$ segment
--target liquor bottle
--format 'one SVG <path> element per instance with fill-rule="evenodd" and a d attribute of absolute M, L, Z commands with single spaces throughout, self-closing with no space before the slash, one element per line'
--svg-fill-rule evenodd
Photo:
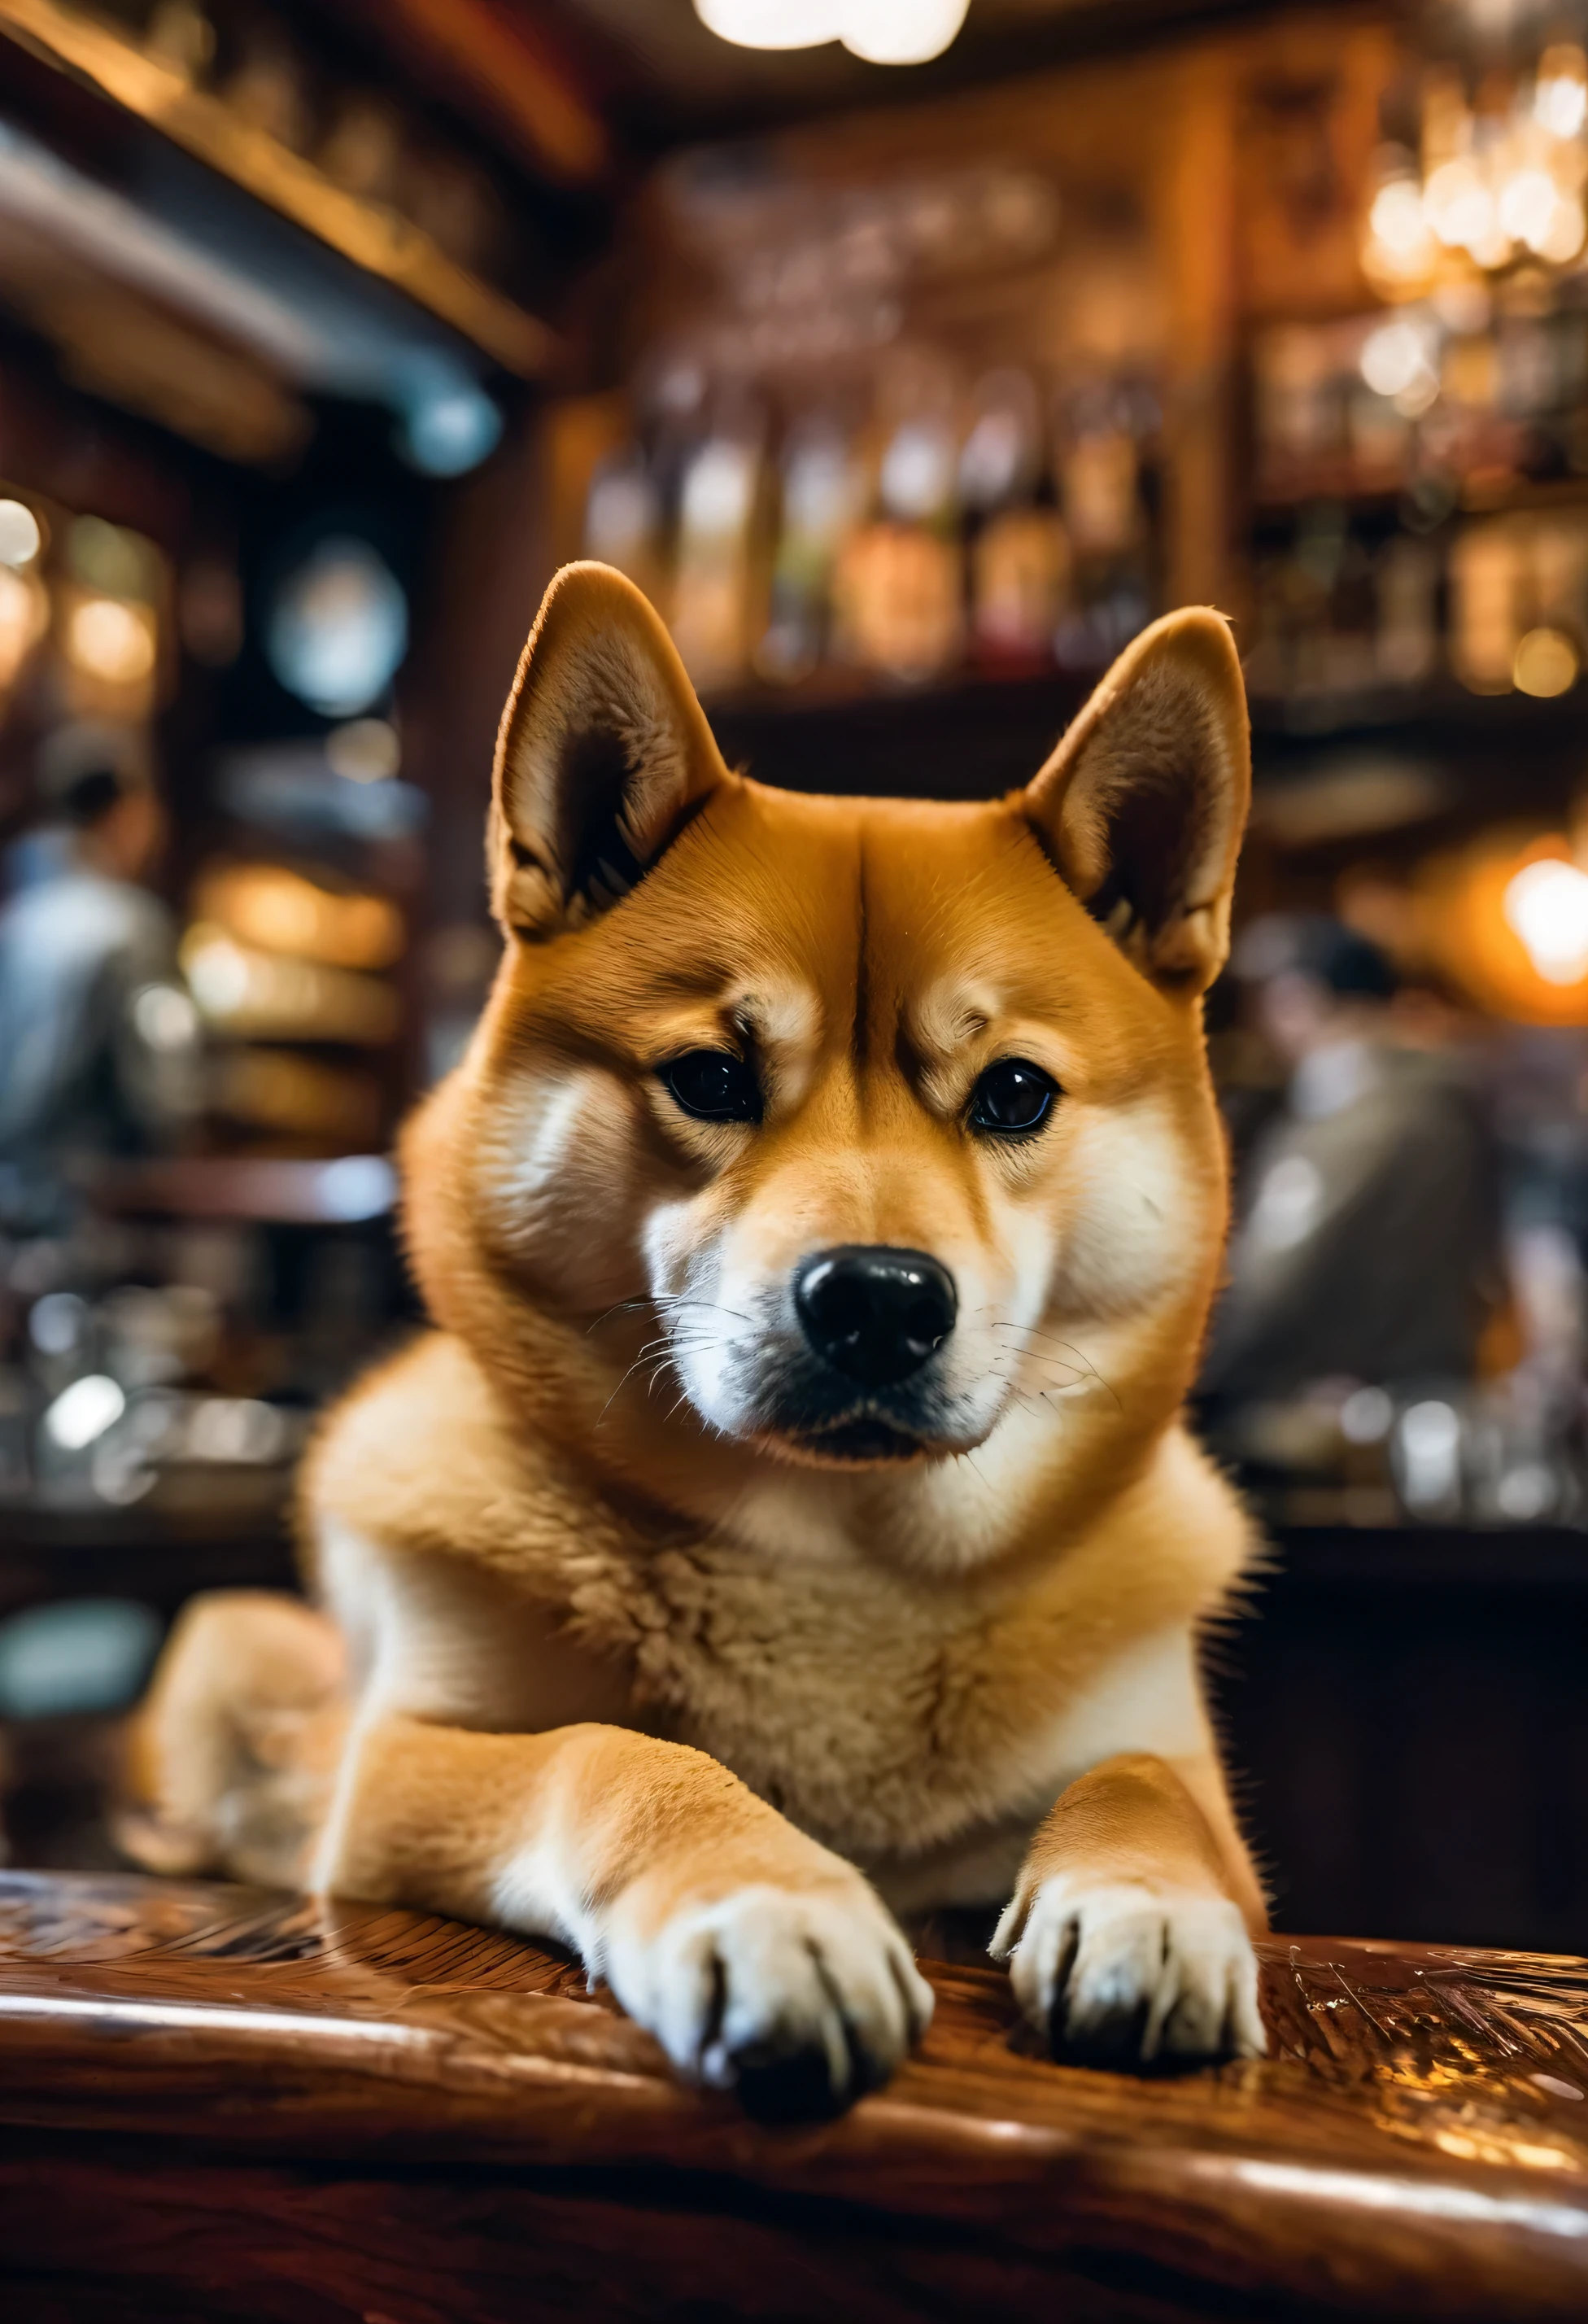
<path fill-rule="evenodd" d="M 1063 666 L 1103 666 L 1144 625 L 1152 612 L 1151 540 L 1144 500 L 1143 448 L 1156 425 L 1156 402 L 1145 387 L 1125 380 L 1106 379 L 1083 383 L 1063 398 L 1058 432 L 1060 505 L 1074 563 L 1074 607 L 1060 619 L 1055 637 L 1055 654 Z"/>
<path fill-rule="evenodd" d="M 849 539 L 835 576 L 835 611 L 840 649 L 848 659 L 905 684 L 927 683 L 956 664 L 963 643 L 963 607 L 956 502 L 957 441 L 951 386 L 940 366 L 923 364 L 902 367 L 886 393 L 876 491 L 877 513 Z"/>
<path fill-rule="evenodd" d="M 621 570 L 656 604 L 661 605 L 665 570 L 662 551 L 662 500 L 643 447 L 634 441 L 599 464 L 592 478 L 585 506 L 583 545 L 584 555 Z"/>
<path fill-rule="evenodd" d="M 1564 510 L 1534 517 L 1531 526 L 1532 611 L 1534 621 L 1558 628 L 1581 647 L 1588 641 L 1588 525 L 1581 510 Z"/>
<path fill-rule="evenodd" d="M 680 484 L 671 622 L 675 642 L 695 685 L 704 691 L 730 685 L 744 675 L 756 630 L 751 606 L 752 548 L 763 463 L 761 432 L 757 418 L 746 410 L 721 415 L 684 459 Z"/>
<path fill-rule="evenodd" d="M 978 659 L 996 668 L 1049 662 L 1069 572 L 1069 541 L 1044 476 L 1040 403 L 1034 383 L 1025 372 L 1009 370 L 987 374 L 973 395 L 973 418 L 959 457 L 959 491 L 970 524 L 968 545 L 972 640 Z"/>
<path fill-rule="evenodd" d="M 1511 690 L 1515 653 L 1520 639 L 1527 586 L 1525 527 L 1510 517 L 1470 525 L 1455 543 L 1449 560 L 1451 611 L 1451 664 L 1461 683 L 1475 694 L 1498 694 Z"/>
<path fill-rule="evenodd" d="M 847 541 L 864 509 L 865 477 L 852 436 L 832 413 L 816 413 L 796 422 L 789 432 L 782 455 L 779 525 L 772 576 L 769 618 L 754 656 L 757 674 L 775 684 L 795 684 L 809 677 L 829 652 L 833 576 Z"/>
<path fill-rule="evenodd" d="M 1376 611 L 1375 659 L 1378 677 L 1393 684 L 1414 685 L 1433 677 L 1438 659 L 1437 600 L 1440 564 L 1437 551 L 1428 541 L 1407 535 L 1396 535 L 1380 551 L 1375 564 Z"/>

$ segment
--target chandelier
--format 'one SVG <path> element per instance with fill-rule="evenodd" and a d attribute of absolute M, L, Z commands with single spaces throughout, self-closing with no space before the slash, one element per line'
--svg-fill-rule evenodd
<path fill-rule="evenodd" d="M 1380 294 L 1394 300 L 1416 299 L 1453 281 L 1482 280 L 1523 267 L 1567 269 L 1582 259 L 1588 233 L 1583 198 L 1588 182 L 1588 57 L 1583 42 L 1588 6 L 1562 7 L 1542 0 L 1447 0 L 1428 13 L 1426 54 L 1402 110 L 1401 134 L 1379 152 L 1363 241 L 1363 269 Z"/>

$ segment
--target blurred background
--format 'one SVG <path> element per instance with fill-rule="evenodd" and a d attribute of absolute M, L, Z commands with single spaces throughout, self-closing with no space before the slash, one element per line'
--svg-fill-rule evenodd
<path fill-rule="evenodd" d="M 1235 615 L 1253 701 L 1257 789 L 1232 964 L 1208 1010 L 1239 1193 L 1230 1275 L 1198 1394 L 1200 1420 L 1277 1545 L 1272 1569 L 1209 1652 L 1215 1685 L 1285 1926 L 1588 1950 L 1588 0 L 1224 6 L 1174 0 L 0 0 L 0 1807 L 14 1862 L 106 1865 L 118 1728 L 177 1607 L 197 1588 L 289 1582 L 291 1464 L 321 1402 L 417 1317 L 391 1227 L 395 1125 L 462 1047 L 494 969 L 480 846 L 494 719 L 545 582 L 572 555 L 620 565 L 663 609 L 730 757 L 773 784 L 954 798 L 994 795 L 1031 775 L 1111 656 L 1159 611 L 1209 600 Z"/>

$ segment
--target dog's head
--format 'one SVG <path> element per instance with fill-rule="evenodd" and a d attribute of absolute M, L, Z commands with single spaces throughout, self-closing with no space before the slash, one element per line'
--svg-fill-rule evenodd
<path fill-rule="evenodd" d="M 505 1296 L 632 1367 L 625 1396 L 659 1387 L 689 1423 L 801 1464 L 877 1467 L 970 1451 L 1002 1424 L 1054 1425 L 1066 1397 L 1108 1399 L 1161 1425 L 1189 1384 L 1224 1233 L 1223 1157 L 1203 1055 L 1199 998 L 1225 954 L 1231 886 L 1249 788 L 1242 678 L 1225 623 L 1204 609 L 1170 614 L 1136 640 L 1026 790 L 988 806 L 794 797 L 730 773 L 660 621 L 616 573 L 585 564 L 556 576 L 525 652 L 500 729 L 489 844 L 492 904 L 509 940 L 500 980 L 469 1056 L 436 1114 L 477 1252 Z M 452 1321 L 458 1240 L 429 1234 L 418 1187 L 415 1243 L 434 1305 Z"/>

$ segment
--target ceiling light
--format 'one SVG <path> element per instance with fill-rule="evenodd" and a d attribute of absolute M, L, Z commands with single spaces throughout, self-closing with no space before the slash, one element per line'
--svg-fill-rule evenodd
<path fill-rule="evenodd" d="M 926 62 L 948 50 L 958 34 L 968 13 L 968 0 L 842 0 L 840 37 L 845 47 L 861 59 L 879 65 L 904 66 Z"/>
<path fill-rule="evenodd" d="M 841 37 L 842 0 L 695 0 L 696 13 L 704 25 L 720 38 L 733 44 L 761 50 L 791 50 L 824 44 Z"/>
<path fill-rule="evenodd" d="M 853 55 L 878 65 L 901 66 L 924 62 L 943 52 L 958 35 L 968 12 L 968 0 L 693 0 L 699 18 L 717 36 L 734 44 L 766 51 L 787 51 L 840 42 Z"/>

